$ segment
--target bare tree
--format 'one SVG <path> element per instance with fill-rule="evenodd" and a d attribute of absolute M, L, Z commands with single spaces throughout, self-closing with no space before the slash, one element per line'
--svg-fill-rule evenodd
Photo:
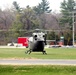
<path fill-rule="evenodd" d="M 0 26 L 1 28 L 0 29 L 9 29 L 12 24 L 12 23 L 14 20 L 14 16 L 12 11 L 7 9 L 6 10 L 0 11 Z"/>

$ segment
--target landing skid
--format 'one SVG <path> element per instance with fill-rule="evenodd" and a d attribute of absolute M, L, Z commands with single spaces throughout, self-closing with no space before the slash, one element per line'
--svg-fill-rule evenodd
<path fill-rule="evenodd" d="M 30 54 L 32 52 L 42 52 L 43 54 L 47 54 L 46 51 L 36 51 L 29 50 L 25 51 L 25 54 Z"/>

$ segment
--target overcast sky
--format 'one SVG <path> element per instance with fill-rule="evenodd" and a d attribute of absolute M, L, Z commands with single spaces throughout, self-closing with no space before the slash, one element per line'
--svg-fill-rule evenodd
<path fill-rule="evenodd" d="M 11 7 L 13 2 L 13 1 L 17 1 L 17 2 L 20 6 L 21 7 L 26 7 L 27 5 L 31 6 L 35 6 L 39 4 L 37 3 L 39 3 L 43 0 L 0 0 L 0 8 L 4 8 L 3 9 L 7 7 Z M 50 4 L 50 8 L 54 11 L 59 11 L 60 9 L 60 3 L 64 0 L 47 0 Z"/>

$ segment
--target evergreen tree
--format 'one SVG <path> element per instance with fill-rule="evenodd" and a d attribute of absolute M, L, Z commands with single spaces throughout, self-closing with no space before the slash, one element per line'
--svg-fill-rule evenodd
<path fill-rule="evenodd" d="M 72 27 L 72 12 L 76 4 L 74 0 L 67 0 L 69 1 L 63 0 L 63 2 L 61 4 L 61 8 L 62 18 L 60 20 L 60 24 L 63 25 L 69 24 L 69 27 Z"/>
<path fill-rule="evenodd" d="M 72 38 L 72 32 L 70 31 L 72 28 L 72 22 L 73 24 L 72 19 L 72 13 L 74 10 L 75 5 L 76 7 L 76 2 L 73 0 L 63 0 L 63 2 L 61 4 L 61 10 L 62 16 L 60 20 L 60 25 L 64 25 L 62 26 L 66 27 L 64 26 L 68 25 L 68 29 L 64 30 L 67 31 L 69 28 L 69 31 L 68 32 L 64 34 L 65 40 L 67 41 L 67 45 L 68 45 L 68 41 L 69 43 Z M 75 15 L 75 14 L 74 13 L 74 15 Z M 65 36 L 65 34 L 66 34 L 66 35 Z"/>
<path fill-rule="evenodd" d="M 21 9 L 19 5 L 15 0 L 13 3 L 13 4 L 16 10 L 19 12 L 21 11 Z"/>
<path fill-rule="evenodd" d="M 41 22 L 41 25 L 40 23 L 39 28 L 44 29 L 45 29 L 46 21 L 46 16 L 45 18 L 46 13 L 50 13 L 51 11 L 49 6 L 49 2 L 46 0 L 42 0 L 42 2 L 38 4 L 38 5 L 34 7 L 34 9 L 37 15 L 38 15 Z"/>
<path fill-rule="evenodd" d="M 50 13 L 51 11 L 49 6 L 49 2 L 46 0 L 42 0 L 42 2 L 37 5 L 39 6 L 35 6 L 34 9 L 38 15 L 39 14 Z"/>

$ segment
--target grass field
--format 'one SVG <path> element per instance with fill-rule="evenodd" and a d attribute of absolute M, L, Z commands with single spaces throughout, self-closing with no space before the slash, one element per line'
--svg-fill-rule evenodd
<path fill-rule="evenodd" d="M 0 69 L 0 75 L 76 75 L 76 66 L 49 66 L 51 65 L 47 66 L 2 66 L 1 64 Z"/>
<path fill-rule="evenodd" d="M 25 58 L 30 59 L 76 59 L 76 48 L 53 48 L 45 49 L 47 53 L 47 55 L 43 55 L 42 52 L 33 52 L 29 55 L 30 54 L 25 54 L 25 51 L 29 49 L 23 48 L 0 48 L 0 59 L 7 58 L 15 58 L 19 59 L 17 58 L 22 59 L 27 59 Z"/>
<path fill-rule="evenodd" d="M 58 66 L 54 65 L 42 65 L 44 66 L 40 65 L 39 67 L 39 65 L 35 66 L 37 65 L 33 66 L 35 65 L 28 66 L 24 66 L 14 65 L 15 66 L 7 65 L 0 65 L 0 75 L 76 75 L 76 66 L 60 66 L 56 65 Z M 0 59 L 6 59 L 4 58 L 9 59 L 13 58 L 18 59 L 76 59 L 76 48 L 53 48 L 45 49 L 47 53 L 47 55 L 44 55 L 40 52 L 33 52 L 29 55 L 30 54 L 25 54 L 25 51 L 29 49 L 21 48 L 0 48 Z"/>

